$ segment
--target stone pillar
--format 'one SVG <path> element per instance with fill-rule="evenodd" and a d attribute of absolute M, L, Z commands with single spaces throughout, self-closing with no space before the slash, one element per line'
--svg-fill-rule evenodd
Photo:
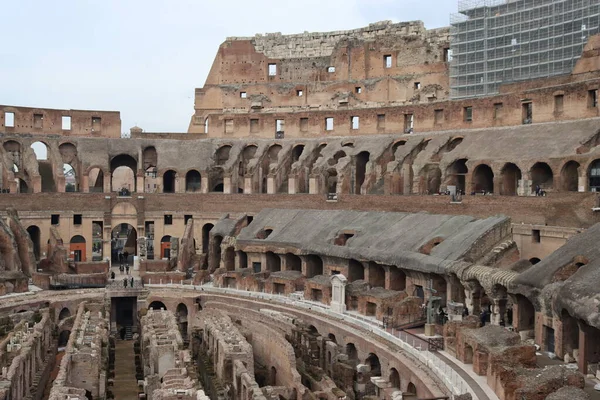
<path fill-rule="evenodd" d="M 409 164 L 403 164 L 401 168 L 401 172 L 403 184 L 403 186 L 401 189 L 401 193 L 405 195 L 407 195 L 412 194 L 411 179 L 412 170 L 412 166 Z"/>
<path fill-rule="evenodd" d="M 577 363 L 578 363 L 579 372 L 585 375 L 587 374 L 588 363 L 588 359 L 587 354 L 589 346 L 589 333 L 588 333 L 585 325 L 579 322 L 579 351 Z"/>
<path fill-rule="evenodd" d="M 205 173 L 201 175 L 201 193 L 205 194 L 208 193 L 209 193 L 209 186 L 208 188 L 209 181 L 208 176 L 208 172 L 205 172 Z"/>
<path fill-rule="evenodd" d="M 317 176 L 311 176 L 309 179 L 309 194 L 318 194 L 320 193 L 319 186 L 319 177 Z"/>
<path fill-rule="evenodd" d="M 36 176 L 31 179 L 31 182 L 32 188 L 33 193 L 41 193 L 42 189 L 42 187 L 41 176 Z M 17 191 L 18 186 L 19 186 L 16 181 L 12 180 L 10 182 L 10 189 L 11 193 L 16 193 Z"/>
<path fill-rule="evenodd" d="M 589 190 L 588 184 L 589 184 L 588 178 L 586 173 L 583 173 L 583 176 L 578 177 L 578 191 L 581 192 L 585 192 Z"/>
<path fill-rule="evenodd" d="M 346 311 L 345 298 L 345 287 L 347 283 L 347 279 L 343 274 L 338 274 L 331 277 L 332 291 L 332 296 L 330 306 L 332 311 L 340 313 L 344 313 Z"/>
<path fill-rule="evenodd" d="M 83 175 L 81 178 L 80 182 L 80 186 L 79 190 L 82 192 L 87 193 L 89 192 L 89 175 Z"/>
<path fill-rule="evenodd" d="M 135 190 L 132 190 L 132 192 L 143 193 L 145 192 L 145 178 L 143 174 L 136 176 L 136 185 Z"/>
<path fill-rule="evenodd" d="M 481 312 L 480 305 L 480 292 L 481 288 L 477 284 L 469 282 L 463 285 L 465 289 L 465 305 L 468 310 L 470 315 L 477 315 Z"/>
<path fill-rule="evenodd" d="M 185 191 L 185 184 L 182 185 L 181 180 L 181 179 L 178 173 L 176 173 L 174 179 L 174 193 L 180 193 Z"/>
<path fill-rule="evenodd" d="M 252 177 L 244 177 L 244 194 L 252 194 L 253 192 L 252 181 Z"/>
<path fill-rule="evenodd" d="M 110 174 L 104 174 L 103 179 L 103 192 L 106 193 L 111 193 L 111 190 L 112 174 L 108 173 Z"/>
<path fill-rule="evenodd" d="M 289 177 L 288 180 L 288 194 L 296 194 L 297 192 L 297 182 L 296 177 Z"/>
<path fill-rule="evenodd" d="M 504 320 L 506 314 L 506 310 L 507 298 L 492 298 L 492 306 L 491 308 L 492 312 L 490 320 L 491 325 L 500 325 L 500 322 Z M 506 323 L 506 321 L 503 322 Z"/>
<path fill-rule="evenodd" d="M 232 192 L 232 180 L 231 176 L 225 176 L 223 179 L 223 192 L 226 194 L 231 194 Z"/>
<path fill-rule="evenodd" d="M 273 176 L 268 176 L 267 179 L 267 194 L 276 194 L 275 181 L 275 177 Z"/>

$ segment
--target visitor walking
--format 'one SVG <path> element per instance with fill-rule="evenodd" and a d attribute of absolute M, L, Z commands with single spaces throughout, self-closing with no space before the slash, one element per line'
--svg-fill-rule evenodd
<path fill-rule="evenodd" d="M 124 278 L 123 282 L 124 286 L 124 288 L 127 288 L 127 278 Z"/>

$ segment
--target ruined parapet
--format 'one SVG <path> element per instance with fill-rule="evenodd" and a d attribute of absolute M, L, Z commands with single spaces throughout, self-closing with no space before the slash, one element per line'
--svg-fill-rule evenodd
<path fill-rule="evenodd" d="M 52 344 L 52 336 L 54 325 L 47 309 L 43 309 L 40 321 L 35 322 L 36 318 L 19 322 L 0 343 L 0 399 L 22 399 L 35 394 L 30 391 L 34 385 L 33 378 L 37 372 L 42 370 L 48 360 L 44 358 Z"/>
<path fill-rule="evenodd" d="M 174 314 L 170 311 L 149 309 L 146 315 L 141 318 L 142 335 L 141 342 L 142 360 L 145 378 L 144 389 L 148 400 L 167 400 L 176 399 L 191 400 L 202 399 L 205 395 L 195 377 L 190 374 L 190 368 L 193 364 L 190 351 L 183 349 L 183 340 Z"/>
<path fill-rule="evenodd" d="M 197 267 L 196 252 L 194 236 L 194 225 L 193 218 L 190 218 L 187 222 L 183 236 L 181 239 L 179 248 L 177 254 L 177 270 L 181 272 L 185 272 L 191 269 L 196 271 Z"/>
<path fill-rule="evenodd" d="M 105 394 L 105 387 L 108 358 L 108 317 L 104 310 L 104 303 L 82 302 L 79 306 L 73 325 L 73 329 L 70 336 L 60 365 L 58 374 L 53 384 L 50 395 L 49 400 L 63 400 L 65 393 L 72 393 L 78 396 L 83 393 L 89 392 L 95 398 L 103 398 Z M 77 399 L 86 397 L 72 397 Z"/>
<path fill-rule="evenodd" d="M 17 243 L 14 235 L 8 224 L 2 219 L 0 219 L 0 272 L 5 271 L 21 272 L 21 262 L 19 256 Z"/>
<path fill-rule="evenodd" d="M 36 263 L 33 247 L 33 243 L 29 234 L 20 222 L 16 209 L 7 209 L 9 226 L 15 238 L 18 249 L 18 253 L 21 264 L 21 270 L 25 275 L 30 276 L 32 271 L 35 271 Z"/>
<path fill-rule="evenodd" d="M 50 236 L 48 246 L 48 252 L 47 257 L 40 262 L 40 267 L 44 272 L 55 273 L 68 273 L 68 256 L 69 252 L 64 243 L 56 227 L 52 226 L 50 229 Z"/>

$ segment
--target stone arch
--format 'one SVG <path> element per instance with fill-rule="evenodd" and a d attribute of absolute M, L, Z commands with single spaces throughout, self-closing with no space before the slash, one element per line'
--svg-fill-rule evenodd
<path fill-rule="evenodd" d="M 440 191 L 442 172 L 437 164 L 428 164 L 421 170 L 421 174 L 422 183 L 421 192 L 425 192 L 431 194 L 439 193 Z"/>
<path fill-rule="evenodd" d="M 522 174 L 521 171 L 517 165 L 513 163 L 506 163 L 501 170 L 500 191 L 500 195 L 514 196 L 518 194 L 518 188 L 519 182 L 522 178 Z"/>
<path fill-rule="evenodd" d="M 208 223 L 203 226 L 202 231 L 202 250 L 204 254 L 208 253 L 209 244 L 210 238 L 210 232 L 214 227 L 213 223 Z"/>
<path fill-rule="evenodd" d="M 177 322 L 181 333 L 184 338 L 187 337 L 188 325 L 188 310 L 187 306 L 183 303 L 179 303 L 177 306 L 176 311 Z"/>
<path fill-rule="evenodd" d="M 353 282 L 357 280 L 364 280 L 364 267 L 362 263 L 354 259 L 350 259 L 348 269 L 348 278 L 349 282 Z"/>
<path fill-rule="evenodd" d="M 365 181 L 366 177 L 366 167 L 370 159 L 370 153 L 367 151 L 362 151 L 356 155 L 355 162 L 355 181 L 354 194 L 361 194 L 361 189 Z"/>
<path fill-rule="evenodd" d="M 224 165 L 229 159 L 232 146 L 230 145 L 223 145 L 216 150 L 215 155 L 215 161 L 216 165 Z"/>
<path fill-rule="evenodd" d="M 352 343 L 347 343 L 345 348 L 345 352 L 348 357 L 349 360 L 358 360 L 358 352 L 356 346 Z"/>
<path fill-rule="evenodd" d="M 577 319 L 571 316 L 567 310 L 563 309 L 560 314 L 560 319 L 562 327 L 562 347 L 560 356 L 564 357 L 565 354 L 570 354 L 568 355 L 573 356 L 573 351 L 579 348 L 579 327 Z"/>
<path fill-rule="evenodd" d="M 49 148 L 48 144 L 42 141 L 36 141 L 29 146 L 33 149 L 37 162 L 38 160 L 38 170 L 41 180 L 41 192 L 56 192 L 57 190 L 52 162 L 49 158 Z"/>
<path fill-rule="evenodd" d="M 119 191 L 122 189 L 126 189 L 130 191 L 137 192 L 137 186 L 136 178 L 137 168 L 137 160 L 133 157 L 127 154 L 121 154 L 112 158 L 110 163 L 111 181 L 111 191 Z"/>
<path fill-rule="evenodd" d="M 305 145 L 303 144 L 297 144 L 299 145 L 295 145 L 292 150 L 292 163 L 298 162 L 301 156 L 304 151 Z"/>
<path fill-rule="evenodd" d="M 275 367 L 273 365 L 270 370 L 270 379 L 269 379 L 271 387 L 272 386 L 277 386 L 277 371 Z"/>
<path fill-rule="evenodd" d="M 395 368 L 391 368 L 388 378 L 388 380 L 393 388 L 400 389 L 401 382 L 399 373 Z"/>
<path fill-rule="evenodd" d="M 163 193 L 174 193 L 176 192 L 176 188 L 177 172 L 174 170 L 170 169 L 166 171 L 165 171 L 163 175 Z"/>
<path fill-rule="evenodd" d="M 70 337 L 71 331 L 69 330 L 62 330 L 59 335 L 58 340 L 58 346 L 59 348 L 63 348 L 67 346 Z"/>
<path fill-rule="evenodd" d="M 537 162 L 531 167 L 530 171 L 530 175 L 532 183 L 532 189 L 534 189 L 538 186 L 544 190 L 552 189 L 554 182 L 554 176 L 553 172 L 551 168 L 547 163 L 543 162 Z"/>
<path fill-rule="evenodd" d="M 68 307 L 63 307 L 60 312 L 58 317 L 58 321 L 62 321 L 62 320 L 70 317 L 71 316 L 71 312 Z"/>
<path fill-rule="evenodd" d="M 186 184 L 185 189 L 186 192 L 200 192 L 201 188 L 201 176 L 200 172 L 194 169 L 187 171 L 185 180 Z"/>
<path fill-rule="evenodd" d="M 390 290 L 402 291 L 406 289 L 406 274 L 403 270 L 393 265 L 390 269 Z"/>
<path fill-rule="evenodd" d="M 171 238 L 173 238 L 169 235 L 165 235 L 161 238 L 160 243 L 160 258 L 165 259 L 170 259 L 171 257 Z"/>
<path fill-rule="evenodd" d="M 541 261 L 540 258 L 534 257 L 532 258 L 530 258 L 529 261 L 532 265 L 534 265 L 540 262 Z"/>
<path fill-rule="evenodd" d="M 446 175 L 445 184 L 448 186 L 455 186 L 457 191 L 466 192 L 466 177 L 469 171 L 467 164 L 468 159 L 458 159 L 453 162 L 447 167 L 445 177 Z"/>
<path fill-rule="evenodd" d="M 410 396 L 411 395 L 415 397 L 418 397 L 417 393 L 417 389 L 415 384 L 411 382 L 409 382 L 405 394 Z"/>
<path fill-rule="evenodd" d="M 310 279 L 318 275 L 323 275 L 323 261 L 320 256 L 316 255 L 307 255 L 306 258 L 306 277 Z"/>
<path fill-rule="evenodd" d="M 277 272 L 281 271 L 281 259 L 278 254 L 269 251 L 269 252 L 266 253 L 266 256 L 267 270 L 271 272 Z"/>
<path fill-rule="evenodd" d="M 369 354 L 366 359 L 364 364 L 370 366 L 371 374 L 371 376 L 381 376 L 381 364 L 378 356 L 374 353 L 369 353 Z"/>
<path fill-rule="evenodd" d="M 486 164 L 480 164 L 473 170 L 472 183 L 472 192 L 479 192 L 494 193 L 494 174 L 490 166 Z"/>
<path fill-rule="evenodd" d="M 87 171 L 88 179 L 88 192 L 92 193 L 94 192 L 98 192 L 100 193 L 104 191 L 104 171 L 99 167 L 92 167 Z"/>
<path fill-rule="evenodd" d="M 40 260 L 41 252 L 41 232 L 39 227 L 35 225 L 32 225 L 26 228 L 27 231 L 33 244 L 33 250 L 36 260 L 38 261 Z"/>
<path fill-rule="evenodd" d="M 600 192 L 600 159 L 596 159 L 590 163 L 588 170 L 588 176 L 589 190 L 595 192 Z"/>
<path fill-rule="evenodd" d="M 70 250 L 71 258 L 76 262 L 81 262 L 87 260 L 86 251 L 86 239 L 80 235 L 76 235 L 71 238 L 70 243 Z"/>
<path fill-rule="evenodd" d="M 301 272 L 302 270 L 302 262 L 299 256 L 296 255 L 291 253 L 286 253 L 285 256 L 286 266 L 286 270 L 291 271 L 296 271 Z"/>
<path fill-rule="evenodd" d="M 473 358 L 474 352 L 472 346 L 466 343 L 465 342 L 464 349 L 464 363 L 467 364 L 472 364 L 473 362 Z"/>
<path fill-rule="evenodd" d="M 77 156 L 78 154 L 76 146 L 73 143 L 65 142 L 59 145 L 59 152 L 61 156 L 63 164 L 63 169 L 62 169 L 65 180 L 65 192 L 80 192 L 80 178 L 79 174 L 80 168 L 79 161 Z"/>
<path fill-rule="evenodd" d="M 572 160 L 564 164 L 561 170 L 561 190 L 566 191 L 577 192 L 579 188 L 580 163 Z"/>
<path fill-rule="evenodd" d="M 167 310 L 167 308 L 165 304 L 161 301 L 156 300 L 154 301 L 153 301 L 149 304 L 148 309 L 159 310 L 163 309 L 166 310 Z"/>
<path fill-rule="evenodd" d="M 535 327 L 535 309 L 533 303 L 526 297 L 518 293 L 515 297 L 515 302 L 518 308 L 518 311 L 516 320 L 513 320 L 513 324 L 519 332 L 524 332 L 526 331 L 533 335 Z"/>
<path fill-rule="evenodd" d="M 127 262 L 129 262 L 129 257 L 132 256 L 137 255 L 137 231 L 132 224 L 126 223 L 119 223 L 115 221 L 116 224 L 111 233 L 111 258 L 112 262 L 120 262 L 119 255 L 127 253 Z M 125 204 L 134 208 L 133 206 L 128 203 L 118 203 L 115 207 Z"/>

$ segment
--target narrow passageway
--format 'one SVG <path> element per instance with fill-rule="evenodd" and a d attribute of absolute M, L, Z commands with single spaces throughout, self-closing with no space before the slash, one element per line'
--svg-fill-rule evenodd
<path fill-rule="evenodd" d="M 130 340 L 117 340 L 115 344 L 115 372 L 114 383 L 112 390 L 116 400 L 134 400 L 138 398 L 138 387 L 135 372 L 135 364 L 134 341 Z"/>

